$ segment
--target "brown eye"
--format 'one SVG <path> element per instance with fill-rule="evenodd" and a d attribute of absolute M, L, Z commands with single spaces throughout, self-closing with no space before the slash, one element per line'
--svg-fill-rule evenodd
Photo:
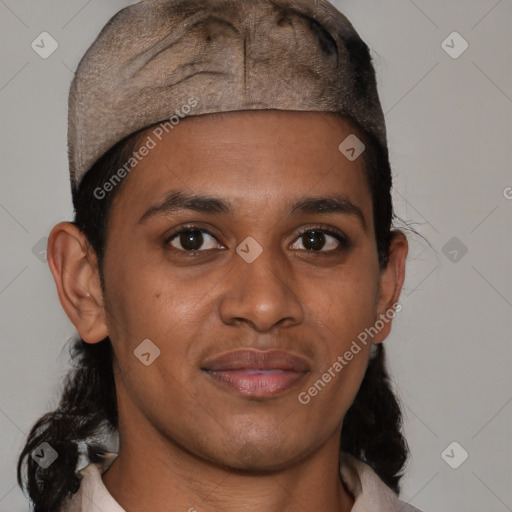
<path fill-rule="evenodd" d="M 166 240 L 166 244 L 170 244 L 175 249 L 188 252 L 205 250 L 217 248 L 219 244 L 214 242 L 209 242 L 209 246 L 205 248 L 203 246 L 208 239 L 215 240 L 213 236 L 205 230 L 196 228 L 192 228 L 185 228 L 179 231 Z"/>
<path fill-rule="evenodd" d="M 294 245 L 298 244 L 298 241 L 302 241 L 302 250 L 305 250 L 309 252 L 333 252 L 348 248 L 349 244 L 347 238 L 343 235 L 329 230 L 317 228 L 311 228 L 300 233 L 297 241 Z M 293 247 L 292 248 L 301 249 L 301 247 Z"/>

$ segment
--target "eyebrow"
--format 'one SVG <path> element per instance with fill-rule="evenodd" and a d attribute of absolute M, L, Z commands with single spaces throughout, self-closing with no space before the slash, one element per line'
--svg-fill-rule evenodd
<path fill-rule="evenodd" d="M 187 193 L 181 190 L 172 190 L 160 203 L 151 206 L 140 218 L 138 222 L 142 224 L 152 218 L 185 211 L 193 211 L 202 213 L 232 215 L 234 210 L 230 201 L 216 197 Z M 327 196 L 318 197 L 310 196 L 303 196 L 290 206 L 288 215 L 301 214 L 336 214 L 353 216 L 359 219 L 365 231 L 367 227 L 365 218 L 361 208 L 352 203 L 346 195 L 332 194 Z"/>

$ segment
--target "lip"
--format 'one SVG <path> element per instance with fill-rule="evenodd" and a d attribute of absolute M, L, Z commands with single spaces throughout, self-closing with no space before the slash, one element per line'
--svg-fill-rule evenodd
<path fill-rule="evenodd" d="M 241 395 L 261 398 L 276 396 L 296 386 L 310 370 L 308 362 L 300 357 L 282 350 L 276 350 L 262 351 L 250 349 L 244 349 L 221 354 L 205 362 L 201 369 L 224 389 Z"/>

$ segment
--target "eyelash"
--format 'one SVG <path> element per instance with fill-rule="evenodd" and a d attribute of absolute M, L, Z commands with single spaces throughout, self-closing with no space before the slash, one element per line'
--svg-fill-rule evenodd
<path fill-rule="evenodd" d="M 333 237 L 339 242 L 340 246 L 336 249 L 327 251 L 319 250 L 318 251 L 305 249 L 300 251 L 321 255 L 329 256 L 351 248 L 351 243 L 347 236 L 338 231 L 320 224 L 306 228 L 297 234 L 295 241 L 299 240 L 306 234 L 310 232 L 319 232 Z M 164 240 L 164 246 L 168 247 L 171 241 L 172 241 L 182 233 L 196 230 L 207 234 L 216 240 L 217 240 L 215 236 L 207 230 L 193 224 L 183 226 L 180 230 L 176 231 Z M 199 253 L 205 253 L 211 250 L 187 250 L 171 247 L 171 249 L 191 256 L 194 256 Z"/>

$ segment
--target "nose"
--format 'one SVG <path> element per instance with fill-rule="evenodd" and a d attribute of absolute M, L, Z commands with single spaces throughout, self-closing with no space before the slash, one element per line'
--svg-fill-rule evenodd
<path fill-rule="evenodd" d="M 301 301 L 296 292 L 297 284 L 293 278 L 293 273 L 285 257 L 280 257 L 268 249 L 264 249 L 254 261 L 249 262 L 237 254 L 234 255 L 233 267 L 226 277 L 227 281 L 225 291 L 220 300 L 219 310 L 223 322 L 228 325 L 247 323 L 257 332 L 267 332 L 275 326 L 288 327 L 301 323 L 304 318 L 304 310 Z"/>

